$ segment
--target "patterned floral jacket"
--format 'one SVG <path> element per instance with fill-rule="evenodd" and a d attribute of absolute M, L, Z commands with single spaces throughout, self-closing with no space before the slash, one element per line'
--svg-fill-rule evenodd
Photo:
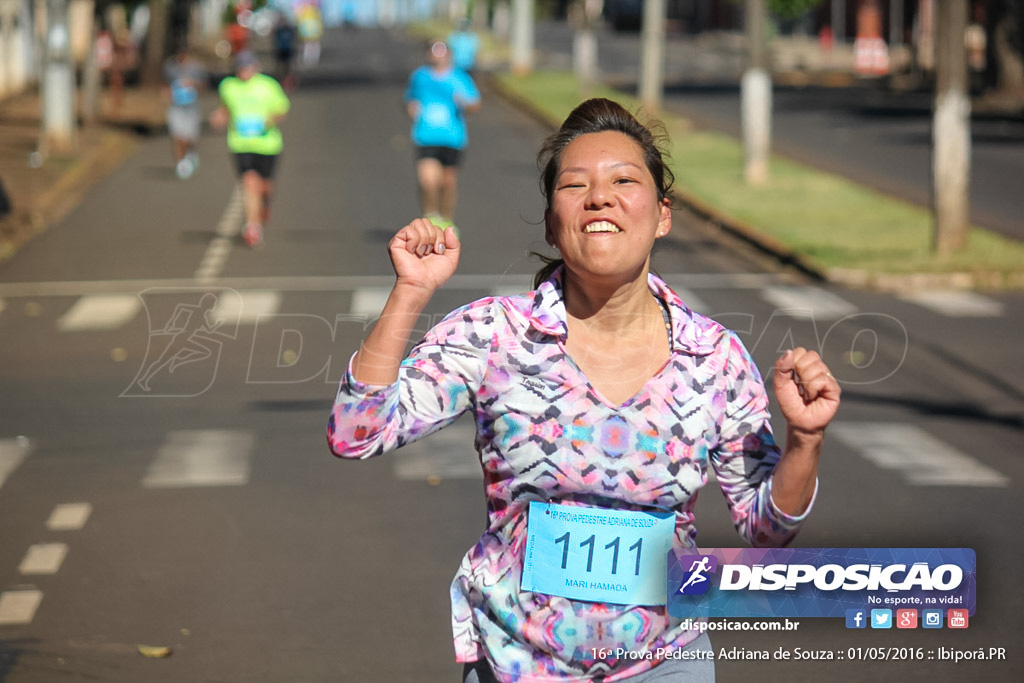
<path fill-rule="evenodd" d="M 559 270 L 532 294 L 484 298 L 452 312 L 420 341 L 401 365 L 399 381 L 388 387 L 362 385 L 348 373 L 341 383 L 328 424 L 328 443 L 339 457 L 362 459 L 382 454 L 441 429 L 469 410 L 477 424 L 475 444 L 484 474 L 488 524 L 478 543 L 466 554 L 451 586 L 456 660 L 467 663 L 486 657 L 502 681 L 617 681 L 640 673 L 659 663 L 648 659 L 598 658 L 601 649 L 641 652 L 680 648 L 697 637 L 659 607 L 614 605 L 577 601 L 520 589 L 529 501 L 551 501 L 569 505 L 674 512 L 676 548 L 697 547 L 693 512 L 698 490 L 707 483 L 709 466 L 713 468 L 739 534 L 754 546 L 781 546 L 792 540 L 809 509 L 797 518 L 778 511 L 771 499 L 772 471 L 780 455 L 769 425 L 768 400 L 760 373 L 735 333 L 689 309 L 663 281 L 651 274 L 648 285 L 669 311 L 672 347 L 670 361 L 632 398 L 617 407 L 595 391 L 565 351 L 567 328 Z"/>

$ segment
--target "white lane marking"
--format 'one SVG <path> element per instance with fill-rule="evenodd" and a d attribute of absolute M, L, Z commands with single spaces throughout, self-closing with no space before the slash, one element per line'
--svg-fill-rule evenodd
<path fill-rule="evenodd" d="M 832 293 L 818 287 L 808 286 L 768 286 L 761 291 L 764 299 L 791 317 L 809 320 L 835 320 L 856 312 L 857 307 Z"/>
<path fill-rule="evenodd" d="M 0 439 L 0 487 L 2 487 L 6 480 L 17 468 L 32 451 L 32 446 L 31 441 L 26 437 L 23 436 L 12 439 Z"/>
<path fill-rule="evenodd" d="M 136 295 L 103 294 L 83 296 L 57 321 L 58 329 L 65 332 L 74 331 L 105 330 L 115 329 L 130 321 L 139 311 L 141 303 Z"/>
<path fill-rule="evenodd" d="M 21 590 L 0 592 L 0 626 L 11 625 L 21 625 L 31 623 L 43 597 L 43 593 L 35 589 Z"/>
<path fill-rule="evenodd" d="M 175 289 L 194 288 L 197 282 L 192 277 L 143 280 L 85 281 L 67 281 L 0 283 L 0 297 L 81 296 L 91 294 L 132 293 L 157 288 Z M 381 287 L 390 289 L 394 282 L 394 275 L 352 275 L 348 276 L 262 276 L 217 278 L 202 284 L 222 288 L 241 290 L 307 291 L 312 292 L 352 290 L 361 287 Z M 683 287 L 704 288 L 759 289 L 781 281 L 781 276 L 768 274 L 664 274 L 663 280 Z M 456 273 L 444 286 L 446 290 L 490 289 L 507 285 L 526 291 L 531 290 L 532 275 L 516 274 L 493 275 L 487 274 L 466 274 Z"/>
<path fill-rule="evenodd" d="M 68 545 L 64 543 L 47 543 L 45 544 L 37 544 L 30 546 L 19 566 L 19 572 L 24 575 L 52 575 L 58 572 L 68 552 Z"/>
<path fill-rule="evenodd" d="M 66 503 L 55 506 L 46 523 L 47 528 L 52 531 L 63 531 L 78 530 L 83 528 L 92 511 L 92 505 L 88 503 Z"/>
<path fill-rule="evenodd" d="M 1002 315 L 1004 311 L 1002 303 L 988 297 L 973 292 L 957 290 L 935 290 L 910 293 L 900 297 L 905 300 L 925 307 L 946 316 L 953 317 L 996 317 Z"/>
<path fill-rule="evenodd" d="M 244 485 L 248 482 L 250 470 L 250 453 L 255 440 L 251 433 L 227 430 L 182 430 L 170 432 L 142 480 L 142 485 L 147 488 L 171 488 Z"/>
<path fill-rule="evenodd" d="M 470 420 L 451 425 L 425 438 L 407 445 L 393 454 L 395 461 L 393 470 L 396 477 L 402 480 L 424 480 L 436 477 L 443 479 L 482 479 L 482 469 L 473 445 L 475 437 L 475 428 Z"/>
<path fill-rule="evenodd" d="M 241 185 L 237 183 L 215 230 L 215 236 L 207 248 L 194 275 L 194 279 L 205 283 L 214 280 L 222 272 L 233 245 L 234 237 L 238 234 L 244 215 L 244 197 Z"/>
<path fill-rule="evenodd" d="M 910 424 L 877 422 L 851 423 L 831 424 L 828 431 L 880 468 L 898 471 L 909 484 L 919 486 L 957 486 L 1006 487 L 1010 481 L 1008 477 L 967 455 L 919 428 Z"/>
<path fill-rule="evenodd" d="M 382 310 L 387 300 L 390 291 L 390 287 L 359 287 L 353 291 L 350 307 L 350 314 L 360 316 L 365 316 L 371 318 L 376 318 Z"/>
<path fill-rule="evenodd" d="M 241 291 L 238 296 L 227 296 L 219 297 L 210 317 L 215 320 L 219 318 L 243 323 L 255 323 L 261 315 L 272 315 L 278 312 L 281 302 L 281 293 L 273 291 Z"/>

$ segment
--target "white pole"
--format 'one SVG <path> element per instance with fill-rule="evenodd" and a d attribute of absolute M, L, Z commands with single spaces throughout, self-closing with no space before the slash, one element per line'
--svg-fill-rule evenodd
<path fill-rule="evenodd" d="M 72 150 L 74 143 L 74 92 L 75 88 L 74 73 L 71 62 L 70 41 L 67 24 L 67 0 L 48 0 L 48 21 L 46 65 L 44 75 L 43 102 L 43 137 L 42 142 L 44 154 L 67 153 Z"/>
<path fill-rule="evenodd" d="M 534 47 L 534 0 L 513 0 L 511 35 L 511 71 L 518 76 L 528 75 L 533 69 L 534 65 L 533 53 Z"/>
<path fill-rule="evenodd" d="M 642 20 L 642 39 L 641 68 L 639 94 L 643 106 L 652 114 L 658 112 L 661 108 L 663 96 L 666 10 L 665 0 L 648 0 L 644 5 Z"/>

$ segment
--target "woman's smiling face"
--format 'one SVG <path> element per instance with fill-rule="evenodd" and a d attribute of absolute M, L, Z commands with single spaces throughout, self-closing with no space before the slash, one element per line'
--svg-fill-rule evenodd
<path fill-rule="evenodd" d="M 645 164 L 641 146 L 627 135 L 616 131 L 583 134 L 570 143 L 563 152 L 545 217 L 548 241 L 558 248 L 569 269 L 576 273 L 607 277 L 612 276 L 635 278 L 646 268 L 654 240 L 668 232 L 671 227 L 671 216 L 668 200 L 659 200 L 656 182 Z"/>

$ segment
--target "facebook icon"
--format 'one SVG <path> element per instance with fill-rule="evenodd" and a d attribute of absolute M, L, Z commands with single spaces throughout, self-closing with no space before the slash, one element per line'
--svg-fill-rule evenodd
<path fill-rule="evenodd" d="M 862 609 L 846 609 L 846 628 L 863 629 L 867 627 L 866 611 Z"/>

